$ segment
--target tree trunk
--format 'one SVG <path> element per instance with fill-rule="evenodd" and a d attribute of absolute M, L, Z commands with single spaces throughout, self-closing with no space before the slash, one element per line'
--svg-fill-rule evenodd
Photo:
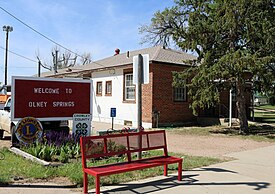
<path fill-rule="evenodd" d="M 246 110 L 245 103 L 246 105 L 245 92 L 245 83 L 242 83 L 242 81 L 236 81 L 236 99 L 237 101 L 236 105 L 237 105 L 238 116 L 240 123 L 240 131 L 243 133 L 248 133 L 249 131 L 248 127 L 248 123 L 246 114 Z"/>

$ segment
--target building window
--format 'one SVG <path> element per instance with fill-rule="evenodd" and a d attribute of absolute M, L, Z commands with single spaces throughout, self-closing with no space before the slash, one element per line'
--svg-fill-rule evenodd
<path fill-rule="evenodd" d="M 105 95 L 107 96 L 111 96 L 112 94 L 112 81 L 106 81 L 105 90 Z"/>
<path fill-rule="evenodd" d="M 98 96 L 102 96 L 102 82 L 96 82 L 96 95 Z"/>
<path fill-rule="evenodd" d="M 187 87 L 175 87 L 173 90 L 174 96 L 173 94 L 174 98 L 174 101 L 181 102 L 187 101 L 186 88 Z"/>
<path fill-rule="evenodd" d="M 135 99 L 135 85 L 133 83 L 133 73 L 125 73 L 124 76 L 124 100 L 127 101 L 134 101 Z"/>

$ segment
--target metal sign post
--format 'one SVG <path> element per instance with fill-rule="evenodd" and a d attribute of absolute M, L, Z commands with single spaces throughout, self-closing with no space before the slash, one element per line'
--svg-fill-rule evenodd
<path fill-rule="evenodd" d="M 138 89 L 138 106 L 137 110 L 138 114 L 137 120 L 138 124 L 138 131 L 140 132 L 142 128 L 142 92 L 143 74 L 143 58 L 141 54 L 139 54 L 138 57 Z M 139 146 L 140 150 L 142 146 L 142 139 L 141 135 L 138 139 Z M 141 159 L 142 157 L 142 153 L 140 152 L 138 152 L 138 159 Z"/>
<path fill-rule="evenodd" d="M 148 84 L 149 82 L 149 55 L 147 54 L 143 55 L 139 54 L 138 55 L 133 57 L 133 83 L 137 85 L 137 128 L 139 132 L 143 130 L 142 123 L 142 84 Z M 141 148 L 142 144 L 142 139 L 141 135 L 138 139 L 139 148 Z M 138 152 L 138 159 L 141 159 L 141 152 Z"/>
<path fill-rule="evenodd" d="M 137 83 L 138 87 L 137 86 L 138 90 L 138 96 L 137 94 L 138 98 L 138 106 L 137 110 L 138 114 L 137 120 L 138 124 L 138 128 L 139 132 L 142 126 L 142 91 L 143 75 L 143 58 L 141 54 L 139 54 L 138 57 L 138 85 Z"/>

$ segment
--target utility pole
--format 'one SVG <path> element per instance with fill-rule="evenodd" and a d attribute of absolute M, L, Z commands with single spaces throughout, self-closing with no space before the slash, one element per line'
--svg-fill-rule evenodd
<path fill-rule="evenodd" d="M 52 71 L 52 68 L 46 66 L 46 65 L 47 64 L 43 65 L 39 57 L 37 55 L 38 63 L 38 77 L 41 77 L 41 67 L 42 67 L 50 71 Z"/>
<path fill-rule="evenodd" d="M 3 26 L 3 31 L 6 31 L 6 43 L 5 58 L 5 73 L 4 77 L 5 75 L 4 82 L 5 86 L 7 86 L 7 77 L 8 77 L 7 73 L 7 69 L 8 53 L 8 36 L 9 32 L 12 32 L 13 31 L 13 27 L 11 26 Z"/>
<path fill-rule="evenodd" d="M 58 58 L 58 50 L 55 50 L 55 59 L 54 70 L 54 74 L 58 73 L 57 72 L 57 68 Z"/>
<path fill-rule="evenodd" d="M 38 62 L 38 77 L 42 76 L 41 75 L 41 62 L 39 58 L 37 56 Z"/>
<path fill-rule="evenodd" d="M 138 90 L 137 92 L 138 100 L 138 105 L 137 110 L 138 114 L 137 121 L 138 127 L 138 131 L 141 132 L 143 128 L 142 125 L 142 92 L 143 74 L 143 58 L 141 54 L 138 54 L 138 87 L 137 86 Z M 142 145 L 142 138 L 141 135 L 138 139 L 139 147 L 140 149 Z M 142 155 L 142 153 L 140 152 L 138 152 L 138 159 L 141 159 Z"/>

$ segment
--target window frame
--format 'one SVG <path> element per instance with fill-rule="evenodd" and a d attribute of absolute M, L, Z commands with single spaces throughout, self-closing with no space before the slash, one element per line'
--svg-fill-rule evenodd
<path fill-rule="evenodd" d="M 182 86 L 184 87 L 173 87 L 173 101 L 176 102 L 187 102 L 187 90 L 186 86 Z M 183 98 L 179 98 L 179 96 L 180 96 L 183 95 Z M 179 91 L 179 90 L 183 90 L 184 91 Z"/>
<path fill-rule="evenodd" d="M 112 81 L 110 80 L 111 81 L 106 81 L 105 86 L 105 95 L 108 96 L 112 96 Z M 108 85 L 110 85 L 110 90 L 108 93 Z"/>
<path fill-rule="evenodd" d="M 96 95 L 98 96 L 102 96 L 102 92 L 103 88 L 102 81 L 97 81 L 96 84 Z M 101 85 L 101 91 L 99 91 L 99 85 Z"/>
<path fill-rule="evenodd" d="M 132 84 L 132 86 L 126 86 L 126 76 L 128 75 L 132 75 L 132 78 L 133 76 L 133 69 L 124 69 L 123 72 L 123 102 L 126 103 L 135 103 L 136 101 L 136 88 L 135 84 Z M 134 98 L 132 99 L 128 99 L 126 98 L 127 94 L 127 88 L 130 87 L 134 89 Z M 133 82 L 133 78 L 132 79 Z"/>

